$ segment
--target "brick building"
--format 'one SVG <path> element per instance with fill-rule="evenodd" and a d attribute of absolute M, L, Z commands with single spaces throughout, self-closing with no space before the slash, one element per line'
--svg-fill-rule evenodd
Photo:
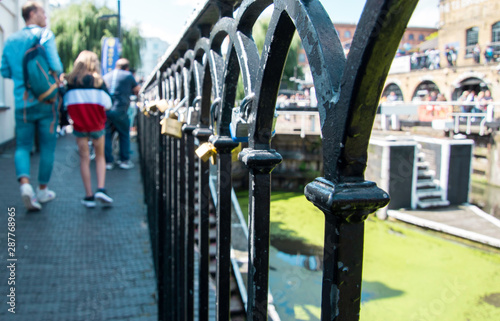
<path fill-rule="evenodd" d="M 408 56 L 395 58 L 385 85 L 384 96 L 393 91 L 397 92 L 402 100 L 407 101 L 418 99 L 427 92 L 436 91 L 443 94 L 447 100 L 456 100 L 464 90 L 473 90 L 476 94 L 481 91 L 489 90 L 494 100 L 500 99 L 500 80 L 498 59 L 500 59 L 500 2 L 496 0 L 441 0 L 439 4 L 440 16 L 437 44 L 440 64 L 439 68 L 413 68 L 412 57 Z M 454 65 L 449 65 L 445 53 L 445 47 L 456 49 L 456 61 Z M 490 45 L 494 52 L 494 59 L 487 64 L 484 55 L 485 50 Z M 479 64 L 473 58 L 472 50 L 477 43 L 481 50 Z"/>

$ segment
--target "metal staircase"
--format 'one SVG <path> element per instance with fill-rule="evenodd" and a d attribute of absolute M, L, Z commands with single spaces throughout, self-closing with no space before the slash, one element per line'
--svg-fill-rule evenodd
<path fill-rule="evenodd" d="M 425 153 L 420 151 L 417 156 L 418 157 L 417 164 L 417 171 L 418 169 L 416 192 L 417 202 L 417 206 L 423 209 L 441 207 L 445 207 L 450 204 L 446 197 L 445 192 L 439 184 L 439 180 L 435 179 L 436 171 L 429 169 L 430 165 L 425 159 Z M 418 149 L 420 150 L 421 146 L 419 144 Z"/>

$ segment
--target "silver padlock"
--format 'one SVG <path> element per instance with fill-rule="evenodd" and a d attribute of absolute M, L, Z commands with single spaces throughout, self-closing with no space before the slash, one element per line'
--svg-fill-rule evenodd
<path fill-rule="evenodd" d="M 247 142 L 248 140 L 249 125 L 248 120 L 249 115 L 254 98 L 254 94 L 251 94 L 243 99 L 240 107 L 236 107 L 232 109 L 232 116 L 230 126 L 230 131 L 233 142 Z"/>
<path fill-rule="evenodd" d="M 194 107 L 190 106 L 189 108 L 188 106 L 186 122 L 189 125 L 197 125 L 197 124 L 199 120 L 199 112 L 200 108 L 198 107 Z"/>
<path fill-rule="evenodd" d="M 230 125 L 230 130 L 231 136 L 233 141 L 238 142 L 247 142 L 248 140 L 248 135 L 249 125 L 246 120 L 241 117 L 240 107 L 236 107 L 232 109 L 232 119 Z"/>

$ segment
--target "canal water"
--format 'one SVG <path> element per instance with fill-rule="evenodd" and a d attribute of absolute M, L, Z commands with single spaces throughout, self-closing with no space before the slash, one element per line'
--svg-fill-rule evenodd
<path fill-rule="evenodd" d="M 275 239 L 271 241 L 270 260 L 270 276 L 269 280 L 276 309 L 282 321 L 293 320 L 320 320 L 320 312 L 322 273 L 322 248 L 311 246 L 299 241 L 283 239 Z M 471 187 L 470 202 L 483 210 L 500 219 L 500 188 L 481 184 L 473 183 Z M 375 281 L 363 280 L 361 302 L 362 306 L 372 300 L 391 297 L 396 298 L 405 294 L 400 290 L 394 289 Z"/>

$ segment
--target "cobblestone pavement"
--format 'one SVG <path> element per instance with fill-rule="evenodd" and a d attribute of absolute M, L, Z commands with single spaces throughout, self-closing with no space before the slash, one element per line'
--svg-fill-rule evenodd
<path fill-rule="evenodd" d="M 129 170 L 116 169 L 107 172 L 106 187 L 110 196 L 114 198 L 114 206 L 107 208 L 99 206 L 90 210 L 79 204 L 84 192 L 79 170 L 79 161 L 74 136 L 68 135 L 58 139 L 54 169 L 49 187 L 57 193 L 57 199 L 45 204 L 40 212 L 27 212 L 23 205 L 15 175 L 14 150 L 9 148 L 0 154 L 0 295 L 0 320 L 37 321 L 121 320 L 126 321 L 157 320 L 156 289 L 149 236 L 136 145 L 132 143 L 133 154 L 131 158 L 137 166 Z M 31 165 L 32 183 L 36 183 L 38 164 L 38 154 L 33 154 Z M 8 243 L 9 213 L 15 217 L 15 230 Z M 92 178 L 94 189 L 96 182 L 94 163 L 92 161 Z M 14 257 L 18 261 L 8 261 Z M 15 302 L 15 309 L 10 308 Z M 16 254 L 12 258 L 9 253 Z"/>

